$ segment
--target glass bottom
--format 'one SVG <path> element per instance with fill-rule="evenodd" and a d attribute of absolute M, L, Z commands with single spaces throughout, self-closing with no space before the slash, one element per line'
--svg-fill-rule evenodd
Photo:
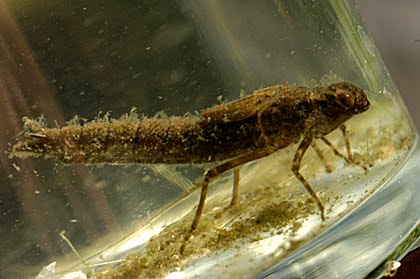
<path fill-rule="evenodd" d="M 420 182 L 419 176 L 420 170 L 420 145 L 417 139 L 415 147 L 404 166 L 397 174 L 374 194 L 346 217 L 312 242 L 284 260 L 257 276 L 258 278 L 381 278 L 392 266 L 392 262 L 399 260 L 417 245 L 420 234 L 419 218 L 420 214 L 420 194 L 418 190 Z"/>
<path fill-rule="evenodd" d="M 415 146 L 400 171 L 386 181 L 382 181 L 381 177 L 390 177 L 389 168 L 384 165 L 377 166 L 369 175 L 356 175 L 361 172 L 356 168 L 345 168 L 318 178 L 318 183 L 327 177 L 332 181 L 340 181 L 340 177 L 348 177 L 363 184 L 381 181 L 382 185 L 371 192 L 359 187 L 353 188 L 369 197 L 343 216 L 345 210 L 338 214 L 333 211 L 352 203 L 352 199 L 357 200 L 357 192 L 352 190 L 348 197 L 331 201 L 327 213 L 328 219 L 322 223 L 317 209 L 313 202 L 304 194 L 282 191 L 288 194 L 290 199 L 282 199 L 279 193 L 273 193 L 271 187 L 251 188 L 253 195 L 235 210 L 216 220 L 213 215 L 221 209 L 220 200 L 226 199 L 222 204 L 227 204 L 227 198 L 221 198 L 217 195 L 229 196 L 231 181 L 230 177 L 223 178 L 212 190 L 206 207 L 208 213 L 204 215 L 200 224 L 199 233 L 190 240 L 187 246 L 189 250 L 187 255 L 179 255 L 179 245 L 182 241 L 183 231 L 188 230 L 192 217 L 191 204 L 196 204 L 199 192 L 195 192 L 169 207 L 136 232 L 92 257 L 83 259 L 89 266 L 83 266 L 77 258 L 78 265 L 61 266 L 61 274 L 66 270 L 88 273 L 95 271 L 97 278 L 127 278 L 126 271 L 133 267 L 148 270 L 145 276 L 172 278 L 207 278 L 213 276 L 217 278 L 315 278 L 374 278 L 382 276 L 385 270 L 392 268 L 392 261 L 400 259 L 410 248 L 419 236 L 420 196 L 418 189 L 420 168 L 420 145 L 417 139 Z M 263 217 L 268 226 L 262 226 L 255 232 L 250 221 Z M 253 209 L 247 215 L 242 212 L 253 200 Z M 259 164 L 250 166 L 249 176 L 259 169 Z M 50 267 L 49 278 L 56 278 L 55 267 Z M 268 203 L 268 197 L 277 194 L 275 203 Z M 281 217 L 286 211 L 297 216 L 280 218 L 279 211 Z M 236 235 L 237 232 L 247 234 L 246 241 Z M 113 260 L 124 259 L 120 267 Z M 162 268 L 154 268 L 158 262 L 162 262 Z M 328 198 L 328 191 L 325 191 L 323 199 Z M 352 189 L 350 184 L 343 183 L 347 188 Z M 107 270 L 112 271 L 113 276 L 108 276 Z M 264 238 L 256 239 L 262 233 Z M 275 231 L 272 227 L 282 228 Z M 248 198 L 245 190 L 242 194 Z M 246 175 L 242 179 L 248 181 Z M 251 185 L 255 185 L 250 178 Z"/>

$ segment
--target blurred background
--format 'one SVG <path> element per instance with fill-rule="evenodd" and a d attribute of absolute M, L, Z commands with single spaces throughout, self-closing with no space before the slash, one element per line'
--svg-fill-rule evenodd
<path fill-rule="evenodd" d="M 420 0 L 402 0 L 398 1 L 392 0 L 354 0 L 360 13 L 380 52 L 382 57 L 408 108 L 418 129 L 420 128 L 420 111 L 417 106 L 420 102 L 420 4 Z"/>

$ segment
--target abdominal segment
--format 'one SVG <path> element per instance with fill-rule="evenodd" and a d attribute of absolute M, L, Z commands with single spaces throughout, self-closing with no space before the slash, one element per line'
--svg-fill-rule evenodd
<path fill-rule="evenodd" d="M 168 118 L 124 119 L 119 120 L 90 122 L 82 126 L 78 125 L 71 125 L 60 128 L 49 128 L 32 125 L 32 129 L 25 134 L 27 141 L 16 143 L 11 154 L 18 157 L 36 157 L 55 158 L 69 164 L 118 164 L 151 163 L 181 164 L 194 163 L 205 163 L 223 160 L 235 157 L 245 152 L 251 152 L 256 149 L 256 142 L 259 136 L 259 131 L 256 119 L 249 119 L 233 123 L 211 123 L 201 118 L 185 117 L 172 117 Z M 29 122 L 36 120 L 25 120 Z"/>

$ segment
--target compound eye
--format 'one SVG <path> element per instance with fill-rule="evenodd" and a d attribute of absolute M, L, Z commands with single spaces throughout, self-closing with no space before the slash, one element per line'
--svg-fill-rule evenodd
<path fill-rule="evenodd" d="M 340 105 L 346 108 L 353 108 L 355 105 L 355 97 L 353 94 L 347 93 L 341 93 L 338 98 L 337 101 Z"/>

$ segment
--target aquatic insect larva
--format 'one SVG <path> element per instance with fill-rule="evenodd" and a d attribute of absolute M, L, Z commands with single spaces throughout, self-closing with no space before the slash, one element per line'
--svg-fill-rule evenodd
<path fill-rule="evenodd" d="M 220 162 L 217 166 L 206 171 L 204 175 L 204 180 L 196 183 L 196 187 L 201 187 L 201 195 L 193 222 L 180 251 L 185 250 L 185 244 L 198 225 L 205 203 L 209 183 L 216 178 L 227 171 L 234 170 L 234 188 L 231 203 L 225 210 L 237 204 L 239 189 L 239 167 L 244 164 L 267 156 L 294 143 L 300 142 L 293 159 L 292 171 L 309 193 L 316 203 L 324 220 L 324 207 L 316 193 L 299 172 L 302 159 L 307 149 L 312 144 L 323 162 L 327 163 L 314 143 L 314 139 L 320 139 L 330 146 L 336 154 L 352 163 L 351 150 L 344 123 L 354 115 L 367 111 L 370 105 L 363 89 L 346 82 L 312 88 L 279 85 L 259 90 L 244 98 L 204 110 L 198 116 L 184 117 L 170 117 L 135 119 L 129 117 L 108 121 L 90 122 L 81 126 L 73 125 L 57 128 L 47 128 L 33 120 L 25 119 L 26 141 L 19 142 L 13 147 L 12 154 L 19 157 L 34 157 L 55 158 L 69 164 L 132 164 L 136 163 L 149 164 L 200 164 Z M 338 128 L 342 131 L 347 146 L 347 157 L 340 154 L 324 136 Z"/>

